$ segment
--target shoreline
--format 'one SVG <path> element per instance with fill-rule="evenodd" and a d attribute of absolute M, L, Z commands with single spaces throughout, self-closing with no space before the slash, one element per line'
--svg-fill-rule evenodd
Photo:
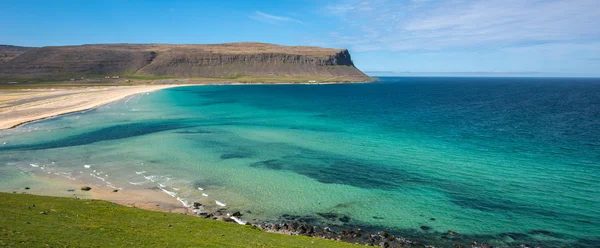
<path fill-rule="evenodd" d="M 28 102 L 28 99 L 35 98 L 26 94 L 32 91 L 24 89 L 17 92 L 25 95 L 25 97 L 16 100 L 6 101 L 5 104 L 9 104 L 12 102 L 25 101 L 25 103 L 7 107 L 0 108 L 0 130 L 5 130 L 14 128 L 36 121 L 55 117 L 71 113 L 93 109 L 125 98 L 130 96 L 168 88 L 178 87 L 187 85 L 172 84 L 174 85 L 155 85 L 133 86 L 108 86 L 92 87 L 68 89 L 56 90 L 55 89 L 37 90 L 33 92 L 35 97 L 46 99 Z M 56 91 L 60 92 L 57 96 L 53 97 Z"/>
<path fill-rule="evenodd" d="M 435 247 L 421 242 L 394 235 L 382 230 L 378 231 L 359 226 L 348 226 L 328 225 L 324 223 L 315 223 L 305 220 L 303 216 L 284 215 L 284 219 L 269 221 L 255 221 L 243 219 L 244 212 L 230 210 L 230 206 L 221 206 L 215 207 L 202 204 L 198 201 L 192 203 L 187 206 L 173 197 L 161 191 L 149 188 L 141 189 L 117 189 L 98 182 L 64 177 L 57 174 L 33 173 L 27 173 L 34 182 L 33 186 L 31 181 L 21 184 L 6 193 L 25 194 L 81 199 L 102 200 L 129 207 L 174 214 L 182 214 L 217 221 L 228 222 L 252 226 L 266 232 L 276 233 L 295 236 L 304 236 L 355 244 L 386 247 L 402 247 L 407 245 L 411 247 Z M 92 188 L 89 190 L 82 190 L 86 186 Z"/>
<path fill-rule="evenodd" d="M 10 96 L 4 96 L 10 100 L 4 99 L 0 95 L 0 131 L 16 128 L 29 123 L 72 113 L 93 109 L 110 103 L 115 102 L 130 96 L 169 88 L 191 86 L 246 85 L 321 85 L 344 84 L 358 84 L 369 83 L 372 81 L 356 82 L 336 82 L 314 83 L 251 83 L 229 82 L 214 83 L 206 82 L 195 82 L 191 80 L 186 84 L 151 84 L 128 86 L 102 86 L 74 87 L 66 89 L 20 89 L 15 91 L 11 91 L 12 94 L 19 93 L 26 95 L 22 98 L 10 99 Z M 5 107 L 4 105 L 23 101 L 26 103 Z M 107 99 L 102 96 L 108 95 Z M 41 100 L 34 100 L 39 97 Z"/>

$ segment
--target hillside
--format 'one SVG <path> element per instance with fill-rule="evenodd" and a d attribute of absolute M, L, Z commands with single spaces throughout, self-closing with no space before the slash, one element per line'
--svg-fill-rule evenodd
<path fill-rule="evenodd" d="M 0 45 L 0 64 L 7 62 L 12 59 L 28 51 L 35 49 L 36 48 L 28 47 L 13 46 L 7 45 Z"/>
<path fill-rule="evenodd" d="M 116 75 L 149 76 L 199 77 L 229 77 L 239 75 L 272 76 L 303 76 L 338 77 L 354 79 L 358 81 L 369 79 L 366 75 L 355 67 L 347 50 L 314 47 L 294 46 L 283 46 L 260 43 L 227 43 L 225 44 L 201 45 L 134 44 L 118 44 L 46 47 L 28 50 L 0 65 L 0 76 L 17 76 L 35 78 L 51 78 L 79 76 L 107 76 Z"/>
<path fill-rule="evenodd" d="M 110 202 L 20 194 L 0 193 L 0 247 L 192 247 L 359 247 L 351 244 L 302 236 L 293 236 L 266 232 L 247 226 L 172 213 L 157 212 L 122 206 Z"/>

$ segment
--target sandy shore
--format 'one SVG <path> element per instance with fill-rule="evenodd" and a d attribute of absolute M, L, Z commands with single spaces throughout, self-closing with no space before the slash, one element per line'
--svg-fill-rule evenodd
<path fill-rule="evenodd" d="M 113 188 L 107 186 L 101 182 L 88 181 L 84 181 L 80 179 L 68 179 L 62 176 L 52 174 L 38 173 L 28 173 L 30 177 L 13 185 L 13 187 L 2 190 L 7 192 L 37 194 L 35 195 L 41 195 L 87 199 L 93 199 L 104 200 L 127 206 L 156 211 L 186 214 L 191 214 L 193 213 L 174 198 L 158 190 L 148 189 L 122 189 L 115 192 Z M 80 190 L 84 186 L 88 186 L 93 189 L 87 191 Z"/>
<path fill-rule="evenodd" d="M 58 89 L 28 89 L 4 91 L 0 91 L 0 129 L 8 129 L 33 121 L 93 108 L 115 101 L 119 100 L 131 95 L 149 92 L 162 89 L 181 86 L 183 85 L 146 85 L 144 86 L 113 86 Z"/>

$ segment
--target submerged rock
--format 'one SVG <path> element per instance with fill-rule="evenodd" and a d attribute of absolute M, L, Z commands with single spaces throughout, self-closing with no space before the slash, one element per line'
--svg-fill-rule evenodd
<path fill-rule="evenodd" d="M 339 218 L 340 221 L 345 223 L 349 222 L 351 218 L 348 216 L 343 216 Z"/>
<path fill-rule="evenodd" d="M 84 191 L 88 191 L 92 189 L 92 188 L 88 186 L 85 186 L 81 187 L 81 190 Z"/>

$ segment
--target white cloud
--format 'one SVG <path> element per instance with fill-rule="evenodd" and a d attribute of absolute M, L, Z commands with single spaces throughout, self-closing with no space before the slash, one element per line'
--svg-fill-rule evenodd
<path fill-rule="evenodd" d="M 600 1 L 596 0 L 457 0 L 439 1 L 417 0 L 350 0 L 326 7 L 327 12 L 340 18 L 346 27 L 331 35 L 337 45 L 348 46 L 358 51 L 371 51 L 376 50 L 395 51 L 466 49 L 490 49 L 517 46 L 526 46 L 551 43 L 577 44 L 598 41 L 600 36 Z"/>
<path fill-rule="evenodd" d="M 249 18 L 266 23 L 280 25 L 286 23 L 294 23 L 303 24 L 303 22 L 299 20 L 293 18 L 282 16 L 278 16 L 265 13 L 260 11 L 256 11 L 255 13 L 249 16 Z"/>

